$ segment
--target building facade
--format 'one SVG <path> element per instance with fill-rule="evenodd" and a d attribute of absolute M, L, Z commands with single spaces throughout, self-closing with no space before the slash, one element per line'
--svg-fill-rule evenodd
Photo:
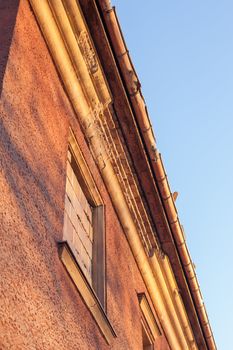
<path fill-rule="evenodd" d="M 0 349 L 6 350 L 99 349 L 133 350 L 146 349 L 178 350 L 189 349 L 216 349 L 215 343 L 192 262 L 190 257 L 174 202 L 176 196 L 171 192 L 140 88 L 140 84 L 124 41 L 115 11 L 108 0 L 1 0 L 0 5 L 0 102 L 0 194 L 1 251 L 0 308 Z"/>

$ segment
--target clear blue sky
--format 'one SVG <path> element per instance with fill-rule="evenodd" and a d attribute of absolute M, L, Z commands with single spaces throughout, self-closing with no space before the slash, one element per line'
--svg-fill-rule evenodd
<path fill-rule="evenodd" d="M 233 200 L 233 159 L 232 155 L 233 149 L 233 0 L 227 0 L 161 0 L 148 0 L 144 1 L 134 0 L 111 0 L 116 8 L 126 42 L 142 85 L 142 89 L 153 125 L 159 150 L 162 154 L 172 191 L 179 191 L 179 196 L 176 203 L 181 221 L 184 226 L 190 252 L 193 259 L 217 345 L 219 350 L 233 350 L 233 318 L 233 234 Z"/>

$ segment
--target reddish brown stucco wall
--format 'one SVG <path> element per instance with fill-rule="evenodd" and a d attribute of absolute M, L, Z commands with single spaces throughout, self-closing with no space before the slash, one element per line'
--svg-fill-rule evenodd
<path fill-rule="evenodd" d="M 1 96 L 0 107 L 0 231 L 1 238 L 0 255 L 0 349 L 7 350 L 34 349 L 43 350 L 78 349 L 101 349 L 136 350 L 142 348 L 140 313 L 136 292 L 146 292 L 145 287 L 104 185 L 90 153 L 76 118 L 65 93 L 33 14 L 27 0 L 15 1 L 1 1 L 0 18 L 5 18 L 6 22 L 0 20 L 0 32 L 2 42 L 0 57 Z M 57 244 L 62 238 L 66 165 L 69 125 L 73 128 L 106 206 L 107 291 L 107 314 L 118 336 L 109 347 L 66 272 L 58 256 Z"/>

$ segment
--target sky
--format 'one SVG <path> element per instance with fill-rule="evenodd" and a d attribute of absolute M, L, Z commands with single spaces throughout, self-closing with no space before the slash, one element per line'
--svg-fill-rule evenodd
<path fill-rule="evenodd" d="M 184 227 L 188 246 L 193 260 L 217 346 L 219 350 L 232 350 L 233 316 L 233 266 L 232 262 L 233 252 L 233 220 L 233 156 L 233 0 L 149 0 L 145 1 L 133 0 L 112 0 L 112 4 L 116 6 L 117 13 L 130 54 L 139 77 L 157 141 L 157 145 L 163 159 L 172 191 L 178 191 L 179 195 L 176 202 L 180 220 Z"/>

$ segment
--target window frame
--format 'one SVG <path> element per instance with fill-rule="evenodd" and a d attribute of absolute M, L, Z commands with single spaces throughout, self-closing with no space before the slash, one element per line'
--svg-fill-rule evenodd
<path fill-rule="evenodd" d="M 144 350 L 154 350 L 154 339 L 149 328 L 147 323 L 144 317 L 142 315 L 141 321 L 142 331 L 143 349 Z M 145 337 L 148 343 L 149 344 L 144 344 L 144 339 Z"/>
<path fill-rule="evenodd" d="M 75 174 L 80 185 L 88 201 L 93 206 L 93 226 L 94 232 L 92 263 L 92 286 L 89 282 L 77 261 L 72 251 L 72 244 L 66 240 L 58 242 L 59 254 L 60 258 L 73 282 L 78 290 L 81 296 L 98 325 L 105 338 L 109 344 L 116 334 L 107 317 L 106 310 L 106 256 L 105 231 L 105 213 L 104 204 L 88 166 L 72 130 L 70 129 L 68 144 L 69 144 L 68 149 L 72 153 L 77 169 L 75 169 Z"/>
<path fill-rule="evenodd" d="M 155 345 L 155 341 L 162 335 L 162 333 L 159 326 L 154 314 L 152 310 L 145 294 L 146 293 L 139 293 L 138 296 L 139 303 L 141 311 L 141 315 L 142 335 L 143 338 L 143 331 L 145 334 L 147 339 L 150 344 L 146 345 L 147 346 L 142 349 L 149 350 L 153 350 Z"/>

